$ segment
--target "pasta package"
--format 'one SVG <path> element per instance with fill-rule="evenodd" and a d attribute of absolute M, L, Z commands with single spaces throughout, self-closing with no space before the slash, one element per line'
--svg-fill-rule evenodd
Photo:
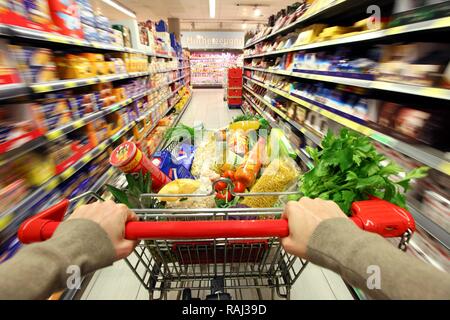
<path fill-rule="evenodd" d="M 297 179 L 301 171 L 293 159 L 286 157 L 274 159 L 264 171 L 260 178 L 256 182 L 250 190 L 251 193 L 262 192 L 282 192 L 287 190 Z M 247 206 L 254 208 L 266 208 L 273 207 L 276 203 L 279 197 L 277 196 L 254 196 L 250 197 L 246 197 L 241 203 Z"/>

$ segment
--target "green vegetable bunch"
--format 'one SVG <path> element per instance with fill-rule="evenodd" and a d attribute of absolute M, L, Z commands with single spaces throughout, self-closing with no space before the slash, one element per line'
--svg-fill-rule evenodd
<path fill-rule="evenodd" d="M 381 165 L 387 158 L 378 153 L 368 138 L 343 128 L 337 137 L 329 131 L 322 142 L 323 150 L 308 147 L 307 151 L 314 161 L 314 168 L 300 177 L 300 192 L 305 196 L 312 198 L 318 198 L 335 201 L 346 214 L 350 214 L 351 204 L 356 201 L 367 200 L 370 194 L 405 208 L 406 204 L 404 193 L 410 188 L 410 180 L 425 177 L 429 167 L 420 167 L 407 173 L 395 163 L 390 162 L 386 165 Z M 403 177 L 396 181 L 392 180 L 393 175 L 400 175 Z"/>
<path fill-rule="evenodd" d="M 152 181 L 151 177 L 149 173 L 144 174 L 141 172 L 137 173 L 131 174 L 126 174 L 126 179 L 128 183 L 126 189 L 120 189 L 115 187 L 111 185 L 106 185 L 108 189 L 114 197 L 117 202 L 122 203 L 128 206 L 128 208 L 162 208 L 164 207 L 163 203 L 152 197 L 146 197 L 141 200 L 140 199 L 141 194 L 146 193 L 152 193 Z"/>
<path fill-rule="evenodd" d="M 180 141 L 181 138 L 185 139 L 188 138 L 190 139 L 190 143 L 193 143 L 194 141 L 195 132 L 194 128 L 181 124 L 177 125 L 177 126 L 167 129 L 164 136 L 164 140 L 168 141 L 168 144 L 173 141 L 181 142 Z"/>

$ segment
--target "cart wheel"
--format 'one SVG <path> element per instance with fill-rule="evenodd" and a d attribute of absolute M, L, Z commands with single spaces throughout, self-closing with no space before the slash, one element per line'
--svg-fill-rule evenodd
<path fill-rule="evenodd" d="M 182 300 L 192 300 L 192 296 L 191 289 L 189 288 L 185 288 L 184 290 L 183 288 L 182 295 Z"/>
<path fill-rule="evenodd" d="M 183 288 L 182 295 L 182 300 L 202 300 L 199 298 L 192 298 L 192 293 L 190 288 L 185 288 L 184 290 Z"/>

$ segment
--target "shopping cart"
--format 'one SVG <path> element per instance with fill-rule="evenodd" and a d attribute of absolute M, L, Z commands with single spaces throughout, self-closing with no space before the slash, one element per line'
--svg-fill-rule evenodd
<path fill-rule="evenodd" d="M 276 293 L 280 298 L 289 299 L 291 288 L 307 265 L 306 261 L 291 255 L 284 251 L 278 239 L 289 235 L 287 220 L 281 219 L 282 208 L 269 208 L 153 209 L 137 208 L 132 210 L 140 217 L 140 221 L 127 223 L 125 235 L 127 239 L 142 240 L 131 255 L 125 261 L 142 284 L 148 290 L 150 299 L 167 299 L 169 291 L 176 291 L 178 299 L 192 299 L 192 290 L 198 293 L 212 290 L 206 298 L 211 300 L 244 299 L 251 297 L 247 290 L 255 290 L 258 298 L 263 299 L 262 289 L 270 289 L 270 298 L 274 298 Z M 24 244 L 49 239 L 65 215 L 70 203 L 88 196 L 102 198 L 91 191 L 71 200 L 65 200 L 24 222 L 19 230 L 19 238 Z M 393 227 L 385 226 L 390 232 L 387 236 L 401 236 L 400 246 L 404 251 L 414 228 L 414 219 L 393 232 Z M 258 196 L 286 196 L 299 193 L 295 192 L 252 193 L 234 193 L 231 187 L 230 192 L 235 196 L 241 197 Z M 176 197 L 187 198 L 213 196 L 214 192 L 206 194 L 180 194 Z M 174 194 L 144 194 L 140 197 L 174 197 Z M 231 185 L 231 180 L 222 178 L 214 182 L 212 188 L 221 181 Z M 358 207 L 366 212 L 370 211 L 363 200 Z M 389 209 L 393 213 L 399 207 Z M 380 202 L 377 208 L 382 209 Z M 234 292 L 233 297 L 228 292 Z M 391 218 L 390 225 L 394 225 Z"/>

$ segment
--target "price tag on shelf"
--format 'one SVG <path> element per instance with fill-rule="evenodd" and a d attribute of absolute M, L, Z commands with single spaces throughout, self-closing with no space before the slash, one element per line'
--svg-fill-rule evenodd
<path fill-rule="evenodd" d="M 385 30 L 385 34 L 388 35 L 394 35 L 404 33 L 406 30 L 407 32 L 407 26 L 400 26 L 391 28 Z"/>
<path fill-rule="evenodd" d="M 39 93 L 51 91 L 53 90 L 53 86 L 52 85 L 44 84 L 40 84 L 36 85 L 33 85 L 32 88 L 34 92 Z"/>
<path fill-rule="evenodd" d="M 421 95 L 429 97 L 439 98 L 446 99 L 450 99 L 450 90 L 446 89 L 436 88 L 428 87 L 427 87 L 420 89 L 420 91 Z"/>
<path fill-rule="evenodd" d="M 64 83 L 64 87 L 67 88 L 72 88 L 78 86 L 78 83 L 74 81 L 68 81 Z"/>
<path fill-rule="evenodd" d="M 74 129 L 77 129 L 85 125 L 85 123 L 83 119 L 78 119 L 80 120 L 75 121 L 72 125 Z"/>
<path fill-rule="evenodd" d="M 437 169 L 442 172 L 446 174 L 446 175 L 450 175 L 450 163 L 447 161 L 443 161 L 438 167 Z"/>
<path fill-rule="evenodd" d="M 383 134 L 375 132 L 369 136 L 374 140 L 379 142 L 387 146 L 391 147 L 395 146 L 394 145 L 395 140 L 392 138 Z"/>
<path fill-rule="evenodd" d="M 64 133 L 61 129 L 57 129 L 57 130 L 52 131 L 46 134 L 47 139 L 51 141 L 52 140 L 54 140 L 62 136 Z"/>
<path fill-rule="evenodd" d="M 50 192 L 55 189 L 58 185 L 59 184 L 59 180 L 55 177 L 56 178 L 52 178 L 44 187 L 45 191 Z"/>
<path fill-rule="evenodd" d="M 64 180 L 65 180 L 72 176 L 75 172 L 75 170 L 73 166 L 72 166 L 68 168 L 60 174 L 61 178 Z"/>
<path fill-rule="evenodd" d="M 432 28 L 443 28 L 450 27 L 450 17 L 446 17 L 444 18 L 438 19 L 432 24 Z"/>

